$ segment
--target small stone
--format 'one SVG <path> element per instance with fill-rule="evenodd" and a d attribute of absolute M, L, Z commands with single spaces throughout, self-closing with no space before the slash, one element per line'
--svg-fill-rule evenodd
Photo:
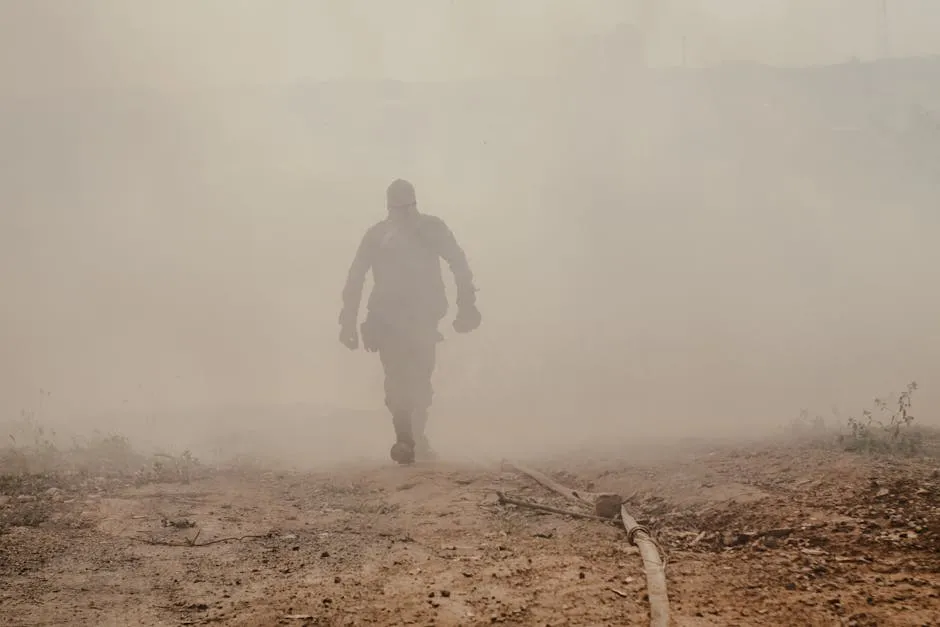
<path fill-rule="evenodd" d="M 448 598 L 451 596 L 451 592 L 448 590 L 441 590 L 440 592 L 440 596 L 444 598 Z"/>
<path fill-rule="evenodd" d="M 748 543 L 752 539 L 749 534 L 726 531 L 722 535 L 722 544 L 726 547 L 737 547 Z"/>
<path fill-rule="evenodd" d="M 326 558 L 330 557 L 330 555 L 328 551 L 323 551 L 320 555 L 321 558 Z"/>
<path fill-rule="evenodd" d="M 614 519 L 620 514 L 621 506 L 623 502 L 623 498 L 617 494 L 600 494 L 595 500 L 595 515 L 609 519 Z"/>

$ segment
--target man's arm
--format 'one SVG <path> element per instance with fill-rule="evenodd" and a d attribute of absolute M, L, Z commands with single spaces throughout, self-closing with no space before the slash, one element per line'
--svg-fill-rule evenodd
<path fill-rule="evenodd" d="M 344 326 L 351 326 L 354 330 L 357 323 L 363 288 L 366 276 L 372 265 L 374 244 L 373 232 L 371 228 L 363 237 L 348 271 L 347 278 L 342 294 L 343 304 L 339 319 L 339 323 Z"/>
<path fill-rule="evenodd" d="M 434 227 L 434 237 L 439 255 L 446 261 L 454 277 L 457 290 L 456 304 L 459 310 L 475 306 L 477 289 L 474 284 L 474 278 L 466 256 L 452 232 L 443 220 L 436 219 Z"/>

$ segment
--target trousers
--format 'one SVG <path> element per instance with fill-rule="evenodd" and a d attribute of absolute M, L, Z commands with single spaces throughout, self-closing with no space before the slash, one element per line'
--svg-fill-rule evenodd
<path fill-rule="evenodd" d="M 433 397 L 432 377 L 436 366 L 436 349 L 441 337 L 435 327 L 429 328 L 387 328 L 378 341 L 378 350 L 384 373 L 385 403 L 392 415 L 397 440 L 414 446 L 415 439 L 424 440 L 429 411 Z"/>

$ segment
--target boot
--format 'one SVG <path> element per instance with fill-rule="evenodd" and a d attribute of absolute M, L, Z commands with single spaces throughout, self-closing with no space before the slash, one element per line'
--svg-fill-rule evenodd
<path fill-rule="evenodd" d="M 421 436 L 416 439 L 415 454 L 416 461 L 428 462 L 439 461 L 439 455 L 431 446 L 426 436 Z"/>
<path fill-rule="evenodd" d="M 416 411 L 413 416 L 413 430 L 415 438 L 415 453 L 417 461 L 438 461 L 438 455 L 431 446 L 425 432 L 428 416 L 427 410 Z"/>
<path fill-rule="evenodd" d="M 414 463 L 415 459 L 415 442 L 412 431 L 411 417 L 410 413 L 398 412 L 393 415 L 393 424 L 396 436 L 396 442 L 392 447 L 390 453 L 392 460 L 399 464 L 405 465 Z"/>

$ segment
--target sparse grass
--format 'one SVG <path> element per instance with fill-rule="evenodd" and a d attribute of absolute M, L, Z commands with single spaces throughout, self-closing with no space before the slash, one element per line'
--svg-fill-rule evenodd
<path fill-rule="evenodd" d="M 861 417 L 851 416 L 844 418 L 837 409 L 833 409 L 834 423 L 818 415 L 812 417 L 807 410 L 802 410 L 799 418 L 790 423 L 788 431 L 802 441 L 827 446 L 834 442 L 844 450 L 862 453 L 906 456 L 915 455 L 940 455 L 940 432 L 915 424 L 915 418 L 911 412 L 913 394 L 918 389 L 917 382 L 910 382 L 893 403 L 877 397 L 873 403 L 873 408 L 862 411 Z"/>
<path fill-rule="evenodd" d="M 56 443 L 56 434 L 39 423 L 34 412 L 22 411 L 18 420 L 7 425 L 7 445 L 0 448 L 0 533 L 13 526 L 38 526 L 50 519 L 57 509 L 68 509 L 66 505 L 91 493 L 100 493 L 116 486 L 141 485 L 148 483 L 188 483 L 201 464 L 187 451 L 178 456 L 161 454 L 149 457 L 134 450 L 128 439 L 120 435 L 96 433 L 84 440 L 74 439 L 68 447 Z"/>
<path fill-rule="evenodd" d="M 138 482 L 165 481 L 179 481 L 188 482 L 200 463 L 188 450 L 179 455 L 157 454 L 150 456 L 136 452 L 127 437 L 116 434 L 106 434 L 96 431 L 88 438 L 73 438 L 71 444 L 66 447 L 56 443 L 56 431 L 47 429 L 37 422 L 32 412 L 23 411 L 18 421 L 6 425 L 8 445 L 0 448 L 0 477 L 15 475 L 37 475 L 42 474 L 96 476 L 108 478 L 135 476 Z"/>
<path fill-rule="evenodd" d="M 860 418 L 849 416 L 846 422 L 849 432 L 840 434 L 839 441 L 849 450 L 870 453 L 883 453 L 905 455 L 919 454 L 924 450 L 924 432 L 920 429 L 916 429 L 913 425 L 915 418 L 910 412 L 912 404 L 912 395 L 917 389 L 917 382 L 910 382 L 904 392 L 899 394 L 895 402 L 891 404 L 877 397 L 874 401 L 874 410 L 864 410 Z"/>
<path fill-rule="evenodd" d="M 53 511 L 53 506 L 51 502 L 39 500 L 25 503 L 18 503 L 13 507 L 7 506 L 0 510 L 0 533 L 11 527 L 38 527 L 49 519 Z"/>
<path fill-rule="evenodd" d="M 130 474 L 145 464 L 145 458 L 134 452 L 129 442 L 122 436 L 97 434 L 85 441 L 74 440 L 70 446 L 57 446 L 51 438 L 45 437 L 43 427 L 37 427 L 35 437 L 29 442 L 9 436 L 13 445 L 0 449 L 0 475 L 70 474 L 110 476 Z"/>

